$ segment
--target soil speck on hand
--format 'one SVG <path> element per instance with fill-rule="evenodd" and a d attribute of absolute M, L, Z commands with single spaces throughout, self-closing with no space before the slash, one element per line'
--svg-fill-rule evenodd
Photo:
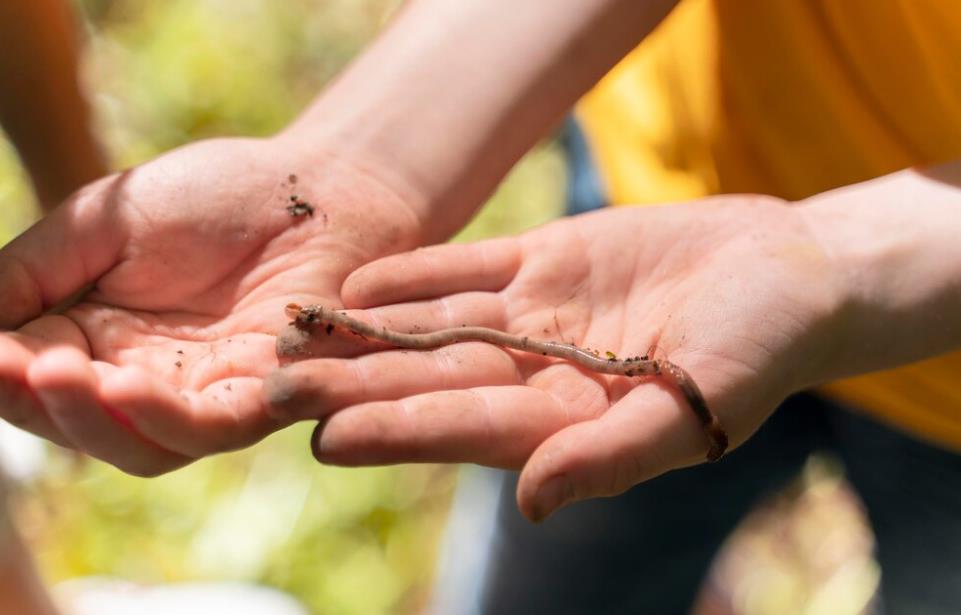
<path fill-rule="evenodd" d="M 276 351 L 279 357 L 284 358 L 290 358 L 311 356 L 308 348 L 311 337 L 310 331 L 301 328 L 295 325 L 288 325 L 278 335 L 276 339 Z"/>
<path fill-rule="evenodd" d="M 289 198 L 291 204 L 286 207 L 287 212 L 291 217 L 300 218 L 306 216 L 313 217 L 315 209 L 310 203 L 302 199 L 296 195 L 291 195 Z"/>

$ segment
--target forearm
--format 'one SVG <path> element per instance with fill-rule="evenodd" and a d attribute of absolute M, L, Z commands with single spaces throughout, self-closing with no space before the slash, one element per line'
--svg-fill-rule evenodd
<path fill-rule="evenodd" d="M 674 4 L 674 0 L 585 0 L 512 2 L 508 0 L 417 0 L 405 8 L 392 25 L 282 136 L 310 147 L 335 147 L 339 156 L 346 156 L 384 174 L 383 179 L 418 211 L 430 241 L 445 238 L 466 221 L 518 159 L 557 122 L 571 105 L 658 23 Z"/>
<path fill-rule="evenodd" d="M 6 492 L 7 488 L 5 476 L 0 476 L 0 612 L 27 615 L 54 615 L 57 611 L 46 592 L 37 574 L 30 556 L 17 533 L 10 515 Z"/>
<path fill-rule="evenodd" d="M 3 42 L 3 51 L 0 55 L 0 81 L 3 91 L 0 101 L 0 121 L 17 149 L 32 180 L 40 202 L 46 208 L 52 207 L 78 187 L 102 175 L 106 170 L 102 155 L 91 133 L 88 110 L 77 79 L 76 35 L 68 4 L 64 0 L 0 1 L 0 38 Z"/>
<path fill-rule="evenodd" d="M 832 345 L 836 351 L 828 364 L 836 377 L 891 367 L 961 348 L 961 160 L 925 173 L 909 170 L 813 197 L 805 202 L 802 211 L 830 259 L 833 271 L 824 274 L 835 277 L 843 295 L 843 309 Z"/>

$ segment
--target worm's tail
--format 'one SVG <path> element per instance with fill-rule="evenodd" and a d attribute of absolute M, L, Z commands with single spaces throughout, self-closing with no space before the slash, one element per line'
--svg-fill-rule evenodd
<path fill-rule="evenodd" d="M 706 456 L 708 462 L 713 462 L 719 460 L 725 452 L 728 446 L 728 437 L 717 416 L 708 408 L 703 395 L 694 380 L 684 369 L 668 361 L 660 361 L 660 370 L 684 395 L 690 407 L 704 427 L 710 443 L 710 447 Z"/>

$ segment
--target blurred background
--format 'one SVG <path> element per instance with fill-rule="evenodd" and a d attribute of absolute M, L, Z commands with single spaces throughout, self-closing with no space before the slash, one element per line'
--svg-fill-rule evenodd
<path fill-rule="evenodd" d="M 249 450 L 204 460 L 152 481 L 128 477 L 107 465 L 6 435 L 0 445 L 12 459 L 19 486 L 14 496 L 16 520 L 49 583 L 87 576 L 109 575 L 147 584 L 202 580 L 242 580 L 279 588 L 320 614 L 416 613 L 428 605 L 438 549 L 457 478 L 457 469 L 422 465 L 350 471 L 317 466 L 308 449 L 309 423 L 278 433 Z M 79 0 L 75 3 L 85 36 L 84 77 L 95 108 L 100 134 L 115 167 L 132 166 L 180 144 L 215 135 L 268 135 L 288 122 L 383 26 L 401 2 L 393 0 Z M 839 467 L 829 459 L 815 459 L 794 487 L 762 504 L 718 561 L 699 607 L 704 612 L 785 613 L 856 613 L 865 608 L 877 583 L 878 571 L 870 557 L 871 539 L 856 499 L 845 486 Z M 525 158 L 458 241 L 514 233 L 560 215 L 564 194 L 564 162 L 560 144 L 548 141 Z M 0 238 L 7 241 L 36 217 L 29 186 L 8 143 L 0 139 Z M 851 603 L 837 611 L 839 596 Z"/>

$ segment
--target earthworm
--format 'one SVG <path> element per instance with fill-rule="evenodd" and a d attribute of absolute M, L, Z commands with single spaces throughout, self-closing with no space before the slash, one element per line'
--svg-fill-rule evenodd
<path fill-rule="evenodd" d="M 669 361 L 638 356 L 619 360 L 610 352 L 606 358 L 572 344 L 521 337 L 487 327 L 469 326 L 450 328 L 428 333 L 403 333 L 365 323 L 342 312 L 316 305 L 302 306 L 291 302 L 285 309 L 296 325 L 308 329 L 325 324 L 329 333 L 334 327 L 343 328 L 364 338 L 376 340 L 392 346 L 406 349 L 427 350 L 461 342 L 477 341 L 565 360 L 599 373 L 626 376 L 661 376 L 680 391 L 705 430 L 710 446 L 706 457 L 708 461 L 716 461 L 722 457 L 728 445 L 728 437 L 716 415 L 708 408 L 703 395 L 691 376 L 681 367 Z"/>

